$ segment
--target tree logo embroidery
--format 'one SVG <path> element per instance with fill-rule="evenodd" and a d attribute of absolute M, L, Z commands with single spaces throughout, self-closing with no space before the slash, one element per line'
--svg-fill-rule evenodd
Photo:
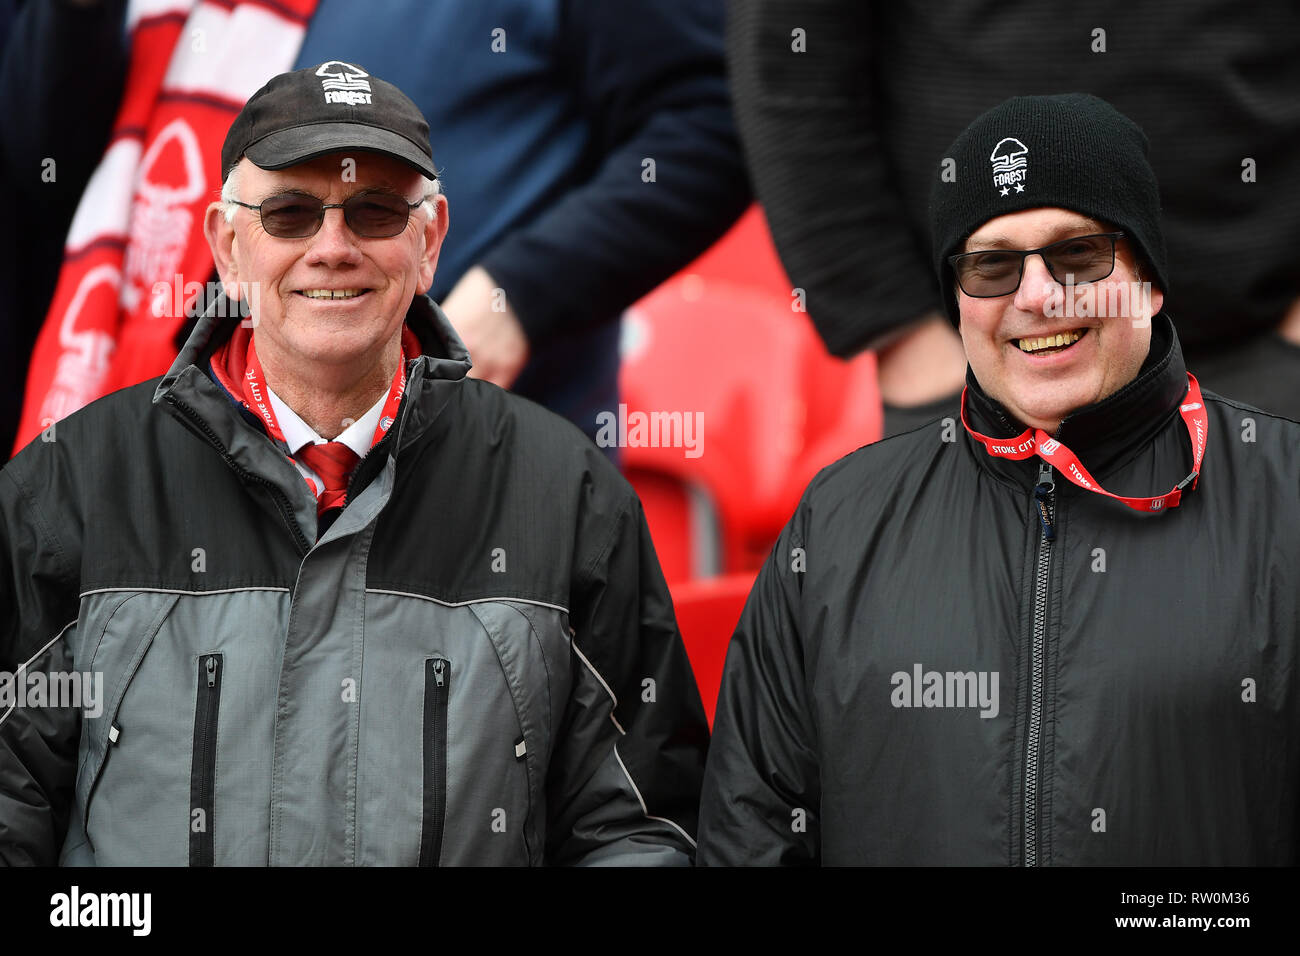
<path fill-rule="evenodd" d="M 1027 147 L 1016 138 L 1009 137 L 1001 139 L 994 148 L 990 156 L 992 167 L 994 188 L 1000 188 L 1000 196 L 1009 195 L 1009 187 L 1014 185 L 1017 193 L 1023 192 L 1027 171 Z"/>

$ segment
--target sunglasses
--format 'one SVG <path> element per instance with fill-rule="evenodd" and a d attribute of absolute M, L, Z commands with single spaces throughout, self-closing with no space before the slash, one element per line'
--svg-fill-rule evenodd
<path fill-rule="evenodd" d="M 368 238 L 386 238 L 396 236 L 405 229 L 411 211 L 424 203 L 423 199 L 412 203 L 397 194 L 378 192 L 359 193 L 340 203 L 326 203 L 315 197 L 303 193 L 287 192 L 269 197 L 258 206 L 231 199 L 235 204 L 257 212 L 263 229 L 271 236 L 288 239 L 309 237 L 319 232 L 327 209 L 342 208 L 346 224 L 357 236 Z"/>
<path fill-rule="evenodd" d="M 1026 257 L 1037 254 L 1041 256 L 1054 280 L 1064 285 L 1092 282 L 1107 278 L 1114 270 L 1116 241 L 1124 236 L 1123 231 L 1072 237 L 1041 248 L 1029 250 L 993 250 L 969 252 L 948 257 L 960 287 L 967 296 L 979 298 L 999 297 L 1015 292 L 1020 285 Z"/>

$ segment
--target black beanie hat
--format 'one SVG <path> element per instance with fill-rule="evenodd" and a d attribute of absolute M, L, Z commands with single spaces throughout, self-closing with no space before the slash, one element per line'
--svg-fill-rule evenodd
<path fill-rule="evenodd" d="M 1167 294 L 1166 251 L 1160 224 L 1160 205 L 1157 179 L 1147 159 L 1148 143 L 1143 130 L 1105 101 L 1089 94 L 1014 97 L 985 112 L 960 134 L 944 155 L 931 196 L 930 213 L 934 260 L 946 309 L 954 325 L 960 324 L 952 271 L 947 261 L 977 228 L 1000 215 L 1040 207 L 1060 207 L 1115 224 L 1155 273 L 1148 278 Z"/>

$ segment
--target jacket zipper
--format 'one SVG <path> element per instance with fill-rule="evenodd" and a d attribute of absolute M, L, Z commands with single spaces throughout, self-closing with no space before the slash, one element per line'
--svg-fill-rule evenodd
<path fill-rule="evenodd" d="M 447 720 L 451 664 L 441 657 L 426 661 L 424 711 L 423 816 L 419 866 L 438 866 L 441 854 L 446 805 L 446 766 Z"/>
<path fill-rule="evenodd" d="M 301 555 L 305 556 L 311 549 L 311 543 L 307 541 L 296 520 L 292 506 L 284 492 L 275 483 L 264 477 L 247 470 L 235 462 L 224 445 L 212 429 L 195 410 L 169 393 L 164 398 L 186 417 L 191 423 L 219 452 L 229 467 L 244 480 L 264 486 L 270 491 L 280 516 L 291 532 Z"/>
<path fill-rule="evenodd" d="M 210 867 L 214 865 L 213 813 L 215 792 L 216 744 L 223 663 L 223 654 L 208 654 L 200 656 L 198 664 L 198 686 L 193 739 L 193 751 L 191 775 L 190 844 L 189 865 Z"/>
<path fill-rule="evenodd" d="M 414 380 L 414 364 L 408 376 L 407 389 L 401 400 L 394 424 L 357 464 L 350 475 L 343 502 L 345 508 L 353 496 L 353 490 L 365 464 L 376 452 L 385 449 L 387 443 L 392 440 L 395 447 L 400 449 L 400 439 L 407 415 L 408 402 L 407 398 Z M 422 356 L 418 356 L 413 362 L 419 362 Z M 392 439 L 394 432 L 396 432 L 396 438 Z"/>
<path fill-rule="evenodd" d="M 364 457 L 360 459 L 350 475 L 343 500 L 342 507 L 346 507 L 352 500 L 354 488 L 366 462 L 374 454 L 385 451 L 390 440 L 390 436 L 394 430 L 394 426 L 370 449 Z"/>
<path fill-rule="evenodd" d="M 1024 794 L 1024 865 L 1030 867 L 1038 865 L 1037 829 L 1039 765 L 1042 723 L 1044 670 L 1047 621 L 1047 596 L 1050 573 L 1051 546 L 1055 537 L 1054 520 L 1054 484 L 1052 466 L 1042 461 L 1039 471 L 1038 482 L 1033 491 L 1034 502 L 1041 529 L 1038 545 L 1035 582 L 1030 679 L 1030 714 L 1026 744 Z"/>

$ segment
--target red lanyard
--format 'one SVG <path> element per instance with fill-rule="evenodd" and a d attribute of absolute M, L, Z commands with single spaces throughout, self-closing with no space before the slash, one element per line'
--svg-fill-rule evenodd
<path fill-rule="evenodd" d="M 962 423 L 971 436 L 983 445 L 991 456 L 1021 461 L 1035 455 L 1056 467 L 1063 476 L 1080 487 L 1117 500 L 1138 511 L 1157 512 L 1179 506 L 1185 487 L 1195 488 L 1203 459 L 1208 429 L 1208 421 L 1197 379 L 1188 372 L 1189 387 L 1184 402 L 1180 404 L 1180 412 L 1192 443 L 1194 460 L 1192 472 L 1168 493 L 1157 497 L 1125 497 L 1106 491 L 1089 473 L 1071 450 L 1041 429 L 1027 429 L 1014 438 L 997 439 L 975 432 L 966 421 L 965 411 L 966 389 L 962 392 L 961 409 Z"/>
<path fill-rule="evenodd" d="M 246 365 L 241 384 L 248 407 L 262 416 L 269 433 L 278 441 L 285 441 L 262 378 L 262 369 L 256 353 L 254 337 L 249 337 Z M 371 442 L 371 448 L 380 441 L 394 421 L 406 384 L 406 356 L 404 348 Z"/>

